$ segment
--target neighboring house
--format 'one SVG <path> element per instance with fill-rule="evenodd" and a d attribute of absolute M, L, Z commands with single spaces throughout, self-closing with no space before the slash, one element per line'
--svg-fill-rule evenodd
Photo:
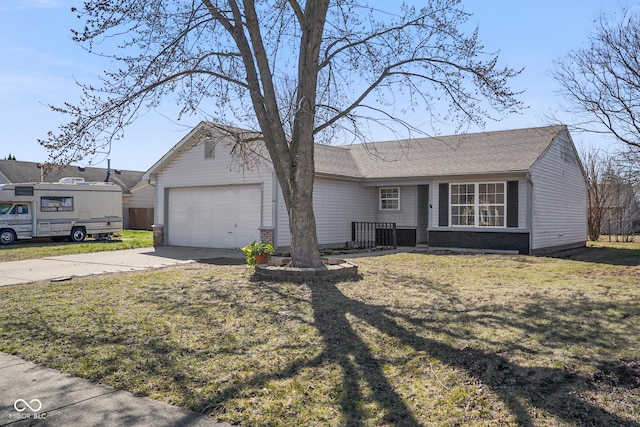
<path fill-rule="evenodd" d="M 145 172 L 113 169 L 111 170 L 100 168 L 71 166 L 43 165 L 39 163 L 10 160 L 0 160 L 0 184 L 7 183 L 44 182 L 57 182 L 61 179 L 69 177 L 76 178 L 81 178 L 88 182 L 103 182 L 107 180 L 119 185 L 122 189 L 123 199 L 123 224 L 125 229 L 150 229 L 153 222 L 154 188 L 146 181 L 140 181 Z"/>
<path fill-rule="evenodd" d="M 611 235 L 617 235 L 630 237 L 640 233 L 640 204 L 636 189 L 631 185 L 619 179 L 615 181 L 609 182 L 606 188 L 608 194 L 607 205 L 604 210 L 603 214 L 601 230 L 602 234 Z"/>
<path fill-rule="evenodd" d="M 569 132 L 565 125 L 347 146 L 315 145 L 316 174 L 313 195 L 319 245 L 341 246 L 353 239 L 352 222 L 388 222 L 397 225 L 398 246 L 424 244 L 434 247 L 512 250 L 523 254 L 540 253 L 585 245 L 587 233 L 587 183 Z M 216 129 L 203 121 L 148 170 L 145 177 L 155 185 L 155 244 L 202 247 L 236 248 L 256 240 L 268 240 L 281 249 L 291 245 L 287 211 L 271 162 L 259 159 L 252 166 L 231 156 L 232 140 L 228 137 L 216 137 Z"/>

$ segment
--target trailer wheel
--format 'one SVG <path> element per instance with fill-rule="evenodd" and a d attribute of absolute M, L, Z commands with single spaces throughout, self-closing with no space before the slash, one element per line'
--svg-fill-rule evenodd
<path fill-rule="evenodd" d="M 10 229 L 4 229 L 0 230 L 0 244 L 3 245 L 9 245 L 13 244 L 16 240 L 16 235 L 14 231 Z"/>
<path fill-rule="evenodd" d="M 86 230 L 83 228 L 79 227 L 76 227 L 72 228 L 71 233 L 68 239 L 72 242 L 80 242 L 84 241 L 87 235 Z"/>

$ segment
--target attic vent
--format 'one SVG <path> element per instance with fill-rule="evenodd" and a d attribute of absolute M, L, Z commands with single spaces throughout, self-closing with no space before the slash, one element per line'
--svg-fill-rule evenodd
<path fill-rule="evenodd" d="M 567 163 L 573 164 L 577 164 L 577 162 L 575 156 L 574 151 L 569 141 L 563 141 L 561 147 L 561 158 Z"/>
<path fill-rule="evenodd" d="M 205 152 L 204 153 L 204 158 L 207 159 L 214 159 L 215 157 L 215 144 L 213 140 L 209 138 L 204 141 L 204 148 Z"/>

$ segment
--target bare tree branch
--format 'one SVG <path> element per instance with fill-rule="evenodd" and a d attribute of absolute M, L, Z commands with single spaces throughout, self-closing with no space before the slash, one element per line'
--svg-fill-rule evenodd
<path fill-rule="evenodd" d="M 622 18 L 615 21 L 604 15 L 601 16 L 593 33 L 588 40 L 588 47 L 570 52 L 562 61 L 557 61 L 553 75 L 563 88 L 563 94 L 570 104 L 571 111 L 587 117 L 586 126 L 580 126 L 584 131 L 601 132 L 597 126 L 604 127 L 605 131 L 613 135 L 620 141 L 632 147 L 640 148 L 640 16 L 629 11 L 623 11 Z"/>
<path fill-rule="evenodd" d="M 80 105 L 66 104 L 52 109 L 71 116 L 71 120 L 41 142 L 56 163 L 69 162 L 110 149 L 131 122 L 169 97 L 174 97 L 181 107 L 179 116 L 201 112 L 203 102 L 214 105 L 204 112 L 232 130 L 226 133 L 243 165 L 252 165 L 251 156 L 265 157 L 264 152 L 255 149 L 256 132 L 241 132 L 237 128 L 256 129 L 274 168 L 289 214 L 294 264 L 312 266 L 320 264 L 312 201 L 314 170 L 314 141 L 353 138 L 367 140 L 361 126 L 374 121 L 395 130 L 416 131 L 404 118 L 405 109 L 422 109 L 430 121 L 456 121 L 460 127 L 523 108 L 506 83 L 520 71 L 498 67 L 498 54 L 487 54 L 479 41 L 477 29 L 467 36 L 461 29 L 470 16 L 460 8 L 460 0 L 430 0 L 420 9 L 388 2 L 384 11 L 359 0 L 182 0 L 122 0 L 115 2 L 88 0 L 81 9 L 72 9 L 85 24 L 73 37 L 91 53 L 113 60 L 121 68 L 104 72 L 98 85 L 83 84 Z M 393 100 L 402 98 L 405 105 L 397 109 Z"/>

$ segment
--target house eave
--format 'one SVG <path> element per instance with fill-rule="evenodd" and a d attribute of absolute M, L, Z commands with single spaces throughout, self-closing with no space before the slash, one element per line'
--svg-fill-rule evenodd
<path fill-rule="evenodd" d="M 498 177 L 527 176 L 530 172 L 529 168 L 524 170 L 496 171 L 474 172 L 475 173 L 456 174 L 451 174 L 429 175 L 401 177 L 365 177 L 362 185 L 370 187 L 382 185 L 388 185 L 391 183 L 397 183 L 403 185 L 415 185 L 424 184 L 431 181 L 447 181 L 473 178 L 474 179 L 494 179 Z"/>
<path fill-rule="evenodd" d="M 361 176 L 351 176 L 340 174 L 335 174 L 320 172 L 316 172 L 315 175 L 316 178 L 322 178 L 337 179 L 341 180 L 358 182 L 362 182 L 365 178 Z"/>

